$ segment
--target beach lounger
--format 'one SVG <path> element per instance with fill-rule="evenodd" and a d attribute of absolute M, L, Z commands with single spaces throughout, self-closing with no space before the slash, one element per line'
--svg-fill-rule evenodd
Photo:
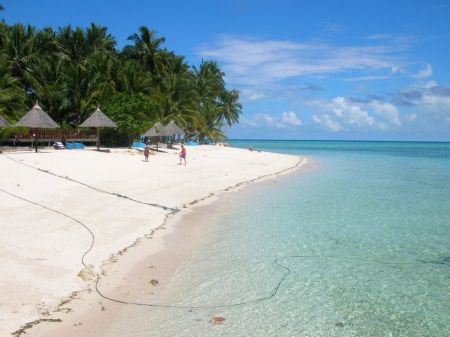
<path fill-rule="evenodd" d="M 67 142 L 66 145 L 67 145 L 67 149 L 71 150 L 78 149 L 82 150 L 84 149 L 84 145 L 82 143 L 72 142 Z"/>

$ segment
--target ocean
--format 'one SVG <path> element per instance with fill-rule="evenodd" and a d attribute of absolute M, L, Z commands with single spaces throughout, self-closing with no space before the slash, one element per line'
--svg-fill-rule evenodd
<path fill-rule="evenodd" d="M 196 307 L 181 309 L 133 308 L 126 316 L 129 320 L 126 331 L 116 324 L 113 330 L 127 332 L 127 336 L 233 336 L 266 336 L 363 337 L 392 336 L 399 337 L 450 336 L 450 143 L 403 142 L 273 141 L 230 140 L 232 146 L 245 148 L 251 145 L 259 150 L 301 155 L 310 158 L 311 167 L 268 183 L 256 193 L 220 218 L 208 240 L 178 271 L 171 287 L 176 290 L 172 295 L 170 305 Z M 223 324 L 211 324 L 213 317 L 224 318 Z"/>

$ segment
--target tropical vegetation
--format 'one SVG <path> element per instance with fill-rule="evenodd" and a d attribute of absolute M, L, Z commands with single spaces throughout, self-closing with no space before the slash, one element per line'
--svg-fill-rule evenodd
<path fill-rule="evenodd" d="M 217 140 L 225 137 L 224 129 L 238 122 L 242 111 L 238 91 L 227 89 L 223 73 L 214 60 L 203 61 L 197 66 L 189 65 L 183 57 L 164 48 L 165 39 L 144 25 L 128 38 L 129 44 L 119 51 L 116 39 L 109 33 L 107 28 L 94 24 L 86 28 L 66 26 L 58 29 L 47 28 L 41 29 L 21 24 L 8 25 L 4 20 L 0 25 L 0 114 L 12 123 L 18 120 L 37 99 L 42 107 L 57 123 L 67 128 L 75 128 L 93 112 L 98 106 L 118 124 L 118 129 L 111 134 L 126 142 L 142 133 L 147 128 L 157 122 L 167 123 L 172 120 L 182 127 L 188 135 L 194 135 L 202 140 L 206 139 Z"/>

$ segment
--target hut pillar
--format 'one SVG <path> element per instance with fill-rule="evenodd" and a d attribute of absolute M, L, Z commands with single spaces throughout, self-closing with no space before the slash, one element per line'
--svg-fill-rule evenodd
<path fill-rule="evenodd" d="M 100 145 L 100 128 L 97 128 L 97 137 L 96 141 L 97 151 L 99 151 Z"/>

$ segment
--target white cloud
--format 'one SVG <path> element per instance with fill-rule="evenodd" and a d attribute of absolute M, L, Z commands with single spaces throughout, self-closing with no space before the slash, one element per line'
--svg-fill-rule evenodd
<path fill-rule="evenodd" d="M 205 46 L 197 52 L 203 58 L 213 58 L 221 62 L 229 82 L 236 84 L 257 85 L 275 83 L 282 80 L 304 76 L 302 77 L 322 76 L 328 74 L 354 70 L 364 72 L 386 70 L 389 74 L 392 69 L 402 69 L 404 61 L 397 54 L 403 48 L 391 45 L 347 46 L 339 46 L 328 43 L 310 42 L 304 43 L 282 40 L 260 40 L 232 37 L 222 37 L 215 46 Z"/>
<path fill-rule="evenodd" d="M 386 33 L 382 34 L 376 34 L 365 37 L 369 40 L 382 41 L 393 44 L 409 45 L 419 40 L 418 36 L 417 36 L 413 34 L 395 34 Z"/>
<path fill-rule="evenodd" d="M 262 127 L 279 128 L 297 127 L 303 125 L 303 123 L 295 111 L 288 111 L 281 114 L 258 113 L 253 116 L 252 120 L 244 119 L 243 125 L 250 127 L 258 128 Z"/>
<path fill-rule="evenodd" d="M 413 113 L 411 114 L 405 114 L 404 118 L 408 121 L 411 122 L 415 121 L 417 119 L 417 115 Z"/>
<path fill-rule="evenodd" d="M 423 94 L 422 100 L 417 104 L 420 106 L 424 109 L 439 109 L 443 111 L 450 111 L 450 96 L 443 96 L 435 95 L 428 93 L 424 95 Z"/>
<path fill-rule="evenodd" d="M 308 101 L 309 105 L 319 111 L 313 117 L 313 122 L 322 125 L 333 132 L 344 131 L 359 129 L 375 129 L 386 130 L 394 127 L 398 128 L 402 125 L 399 111 L 397 107 L 390 103 L 384 102 L 378 99 L 357 100 L 344 97 L 337 97 L 329 101 L 318 100 Z"/>
<path fill-rule="evenodd" d="M 266 97 L 265 93 L 257 90 L 251 89 L 242 89 L 241 92 L 241 97 L 243 100 L 256 101 L 266 98 Z"/>
<path fill-rule="evenodd" d="M 246 127 L 255 128 L 259 127 L 258 123 L 256 121 L 243 117 L 241 117 L 239 123 L 239 125 Z"/>
<path fill-rule="evenodd" d="M 340 117 L 345 120 L 346 124 L 352 125 L 358 127 L 366 126 L 370 126 L 374 124 L 374 120 L 367 111 L 363 110 L 359 104 L 352 103 L 347 99 L 343 97 L 336 97 L 332 102 L 328 104 L 329 108 L 334 112 L 337 117 Z"/>
<path fill-rule="evenodd" d="M 380 101 L 376 100 L 373 100 L 370 104 L 370 106 L 378 116 L 382 117 L 387 123 L 398 126 L 401 126 L 401 123 L 400 116 L 398 108 L 393 105 L 393 104 Z"/>
<path fill-rule="evenodd" d="M 324 126 L 328 129 L 334 132 L 338 132 L 344 130 L 343 126 L 341 125 L 337 122 L 332 120 L 330 116 L 329 115 L 325 113 L 326 114 L 317 115 L 313 115 L 313 121 L 318 124 L 320 124 Z"/>
<path fill-rule="evenodd" d="M 350 82 L 361 81 L 370 81 L 383 80 L 387 79 L 391 77 L 392 73 L 388 75 L 371 75 L 352 77 L 347 78 L 344 80 Z"/>
<path fill-rule="evenodd" d="M 420 83 L 413 86 L 407 87 L 395 93 L 392 99 L 392 101 L 405 106 L 414 106 L 424 110 L 429 109 L 433 109 L 445 111 L 450 111 L 450 87 L 444 85 L 440 85 L 434 81 L 430 81 L 426 83 Z"/>
<path fill-rule="evenodd" d="M 265 122 L 266 125 L 274 127 L 282 127 L 282 124 L 280 123 L 273 117 L 269 114 L 265 113 L 260 113 L 255 115 L 257 120 Z"/>
<path fill-rule="evenodd" d="M 436 129 L 442 129 L 450 115 L 450 87 L 443 85 L 441 85 L 434 81 L 427 81 L 429 82 L 416 84 L 398 91 L 392 96 L 392 102 L 406 110 L 403 115 L 403 119 L 409 122 L 416 121 L 420 121 L 421 125 L 429 130 Z"/>
<path fill-rule="evenodd" d="M 287 125 L 299 126 L 303 124 L 302 122 L 294 111 L 289 111 L 287 112 L 283 112 L 281 119 L 281 122 Z"/>
<path fill-rule="evenodd" d="M 431 64 L 427 64 L 424 68 L 415 74 L 412 75 L 413 78 L 422 79 L 427 78 L 431 76 L 432 76 L 433 72 Z"/>
<path fill-rule="evenodd" d="M 249 101 L 250 100 L 253 101 L 259 100 L 264 98 L 266 96 L 262 93 L 255 93 L 248 96 Z"/>
<path fill-rule="evenodd" d="M 429 81 L 422 85 L 423 86 L 417 86 L 420 87 L 427 89 L 432 88 L 437 86 L 437 82 L 433 80 L 431 81 Z"/>

